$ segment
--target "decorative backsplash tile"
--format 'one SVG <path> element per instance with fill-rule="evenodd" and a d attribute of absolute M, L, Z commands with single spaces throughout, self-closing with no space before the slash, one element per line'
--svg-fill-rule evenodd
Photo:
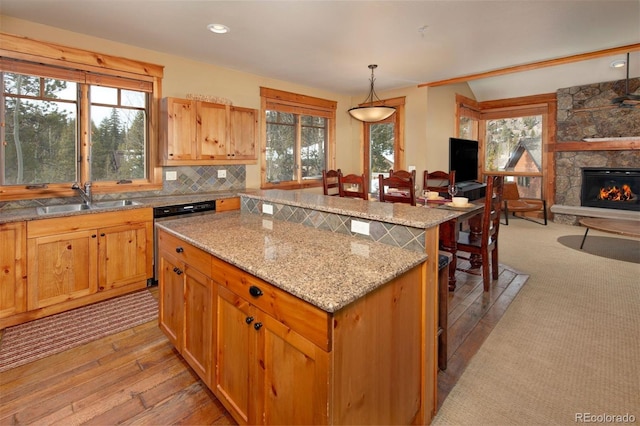
<path fill-rule="evenodd" d="M 419 252 L 425 252 L 425 233 L 424 229 L 368 220 L 361 218 L 354 218 L 359 221 L 369 223 L 369 236 L 351 232 L 351 216 L 325 212 L 294 206 L 285 205 L 277 203 L 269 203 L 273 208 L 273 215 L 262 214 L 262 201 L 255 198 L 241 197 L 241 212 L 263 215 L 280 220 L 293 222 L 320 229 L 366 239 Z"/>
<path fill-rule="evenodd" d="M 158 191 L 143 191 L 109 194 L 94 194 L 94 200 L 99 201 L 126 198 L 143 198 L 157 196 L 182 195 L 194 194 L 203 192 L 230 191 L 242 190 L 246 188 L 246 165 L 225 165 L 223 166 L 192 166 L 164 167 L 162 172 L 163 180 L 163 189 Z M 35 199 L 0 202 L 0 211 L 4 209 L 36 207 L 50 205 L 81 202 L 80 196 L 74 197 Z M 176 171 L 177 180 L 167 181 L 166 176 L 167 171 Z M 226 178 L 217 178 L 218 170 L 226 170 Z"/>

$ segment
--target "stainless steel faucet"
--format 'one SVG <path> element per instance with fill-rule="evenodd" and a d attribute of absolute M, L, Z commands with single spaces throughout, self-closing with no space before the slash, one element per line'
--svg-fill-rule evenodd
<path fill-rule="evenodd" d="M 88 205 L 92 203 L 92 201 L 91 182 L 85 182 L 84 187 L 84 189 L 81 188 L 78 183 L 74 183 L 72 187 L 72 189 L 78 191 L 83 202 L 83 203 Z"/>

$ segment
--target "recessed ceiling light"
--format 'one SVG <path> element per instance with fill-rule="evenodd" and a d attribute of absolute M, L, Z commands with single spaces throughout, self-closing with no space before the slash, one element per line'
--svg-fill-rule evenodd
<path fill-rule="evenodd" d="M 209 31 L 214 32 L 212 33 L 223 34 L 227 33 L 231 30 L 226 26 L 222 24 L 209 24 L 207 27 Z"/>
<path fill-rule="evenodd" d="M 625 66 L 626 65 L 626 61 L 621 59 L 622 60 L 616 60 L 612 62 L 611 62 L 610 66 L 613 68 L 620 68 Z"/>

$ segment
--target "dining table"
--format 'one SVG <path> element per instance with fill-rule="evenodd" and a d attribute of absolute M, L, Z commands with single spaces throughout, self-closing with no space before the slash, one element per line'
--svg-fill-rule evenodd
<path fill-rule="evenodd" d="M 477 235 L 480 239 L 481 231 L 481 221 L 484 210 L 483 198 L 471 200 L 467 206 L 463 207 L 458 207 L 451 205 L 451 199 L 440 196 L 435 199 L 428 199 L 422 195 L 416 197 L 416 207 L 421 208 L 433 208 L 453 210 L 462 213 L 457 216 L 439 225 L 439 244 L 440 250 L 450 253 L 452 258 L 449 264 L 449 278 L 448 285 L 449 291 L 455 291 L 457 281 L 456 277 L 457 263 L 457 243 L 459 236 L 461 226 L 468 226 L 469 232 Z M 403 196 L 410 197 L 407 191 L 394 191 L 394 196 Z M 481 264 L 481 259 L 471 258 L 472 265 Z M 369 201 L 379 201 L 374 194 Z"/>
<path fill-rule="evenodd" d="M 481 231 L 481 220 L 484 209 L 484 205 L 482 199 L 471 202 L 466 207 L 458 207 L 451 205 L 451 200 L 443 197 L 439 197 L 433 200 L 422 197 L 417 197 L 417 205 L 432 208 L 448 209 L 457 211 L 462 213 L 462 214 L 439 225 L 439 241 L 440 249 L 451 254 L 452 258 L 449 264 L 449 278 L 448 287 L 450 292 L 456 290 L 457 250 L 457 243 L 459 236 L 461 225 L 467 224 L 469 228 L 469 232 L 473 234 L 477 234 L 479 239 Z M 473 260 L 474 264 L 479 260 Z"/>

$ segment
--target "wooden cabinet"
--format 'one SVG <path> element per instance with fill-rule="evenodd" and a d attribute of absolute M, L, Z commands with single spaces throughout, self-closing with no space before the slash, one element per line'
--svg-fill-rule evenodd
<path fill-rule="evenodd" d="M 231 197 L 233 198 L 219 199 L 216 200 L 216 212 L 222 212 L 234 210 L 240 210 L 240 197 Z"/>
<path fill-rule="evenodd" d="M 213 333 L 214 299 L 214 286 L 210 277 L 211 259 L 210 255 L 160 230 L 158 234 L 160 265 L 160 308 L 159 321 L 160 327 L 183 357 L 209 387 L 210 386 L 214 363 L 213 355 L 214 347 Z"/>
<path fill-rule="evenodd" d="M 26 310 L 26 226 L 25 222 L 0 224 L 0 318 L 8 317 Z"/>
<path fill-rule="evenodd" d="M 428 371 L 437 367 L 428 363 L 435 348 L 435 329 L 426 328 L 426 263 L 419 265 L 334 313 L 329 313 L 228 263 L 206 253 L 160 229 L 162 272 L 160 276 L 160 325 L 167 335 L 239 424 L 426 424 L 431 417 L 429 397 L 435 390 L 435 381 L 425 381 Z M 188 353 L 189 337 L 198 344 Z M 208 343 L 213 352 L 206 352 Z M 208 264 L 210 273 L 204 276 Z M 190 274 L 194 282 L 188 285 Z"/>
<path fill-rule="evenodd" d="M 145 288 L 148 279 L 152 277 L 153 235 L 153 217 L 151 208 L 127 210 L 126 215 L 120 211 L 78 215 L 29 221 L 26 225 L 26 291 L 22 294 L 26 301 L 26 310 L 0 319 L 0 328 L 39 318 L 140 289 Z"/>
<path fill-rule="evenodd" d="M 219 398 L 241 424 L 326 424 L 328 419 L 327 396 L 329 374 L 328 367 L 330 354 L 303 336 L 222 285 L 218 285 L 217 293 L 217 316 L 215 324 L 217 331 L 217 366 L 215 380 L 215 391 Z"/>
<path fill-rule="evenodd" d="M 254 162 L 257 158 L 256 145 L 258 129 L 257 111 L 253 109 L 218 104 L 207 102 L 173 98 L 164 98 L 161 103 L 161 164 L 168 165 L 225 164 Z"/>

